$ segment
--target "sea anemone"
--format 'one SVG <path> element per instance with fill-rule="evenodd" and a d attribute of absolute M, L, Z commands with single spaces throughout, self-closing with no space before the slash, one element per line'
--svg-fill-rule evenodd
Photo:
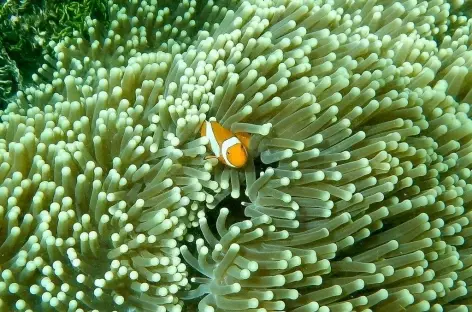
<path fill-rule="evenodd" d="M 470 115 L 472 54 L 468 6 L 461 1 L 301 0 L 147 1 L 109 1 L 110 28 L 105 30 L 99 21 L 87 19 L 88 37 L 75 36 L 50 45 L 53 50 L 33 78 L 37 85 L 20 91 L 0 116 L 0 311 L 280 311 L 467 311 L 472 305 L 468 293 L 472 284 L 472 122 Z M 247 167 L 237 170 L 206 158 L 208 139 L 199 135 L 200 125 L 211 117 L 232 131 L 251 134 Z"/>

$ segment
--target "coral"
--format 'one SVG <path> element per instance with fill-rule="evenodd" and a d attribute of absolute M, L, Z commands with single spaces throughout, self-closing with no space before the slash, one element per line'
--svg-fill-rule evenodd
<path fill-rule="evenodd" d="M 14 61 L 10 59 L 4 48 L 2 47 L 0 42 L 0 104 L 0 108 L 4 107 L 7 101 L 6 99 L 9 95 L 11 97 L 17 90 L 18 92 L 18 87 L 22 85 L 22 78 Z"/>
<path fill-rule="evenodd" d="M 84 19 L 88 16 L 99 18 L 106 21 L 107 4 L 106 0 L 75 0 L 69 1 L 47 0 L 43 1 L 27 0 L 8 0 L 0 6 L 0 59 L 8 63 L 8 77 L 2 77 L 2 85 L 7 83 L 8 87 L 0 89 L 0 108 L 4 108 L 10 97 L 15 94 L 17 90 L 23 88 L 23 79 L 26 85 L 30 84 L 32 75 L 43 62 L 42 56 L 48 49 L 47 42 L 51 40 L 60 40 L 68 36 L 72 36 L 74 30 L 84 33 Z"/>
<path fill-rule="evenodd" d="M 50 42 L 51 52 L 33 79 L 36 85 L 21 90 L 0 116 L 0 311 L 295 311 L 466 311 L 471 308 L 472 260 L 472 130 L 470 85 L 472 58 L 468 5 L 460 1 L 313 0 L 139 1 L 109 1 L 109 29 L 93 18 L 86 18 L 86 36 L 77 31 L 63 40 Z M 250 132 L 249 163 L 243 170 L 235 170 L 206 158 L 208 140 L 198 136 L 200 124 L 211 116 L 234 132 Z"/>

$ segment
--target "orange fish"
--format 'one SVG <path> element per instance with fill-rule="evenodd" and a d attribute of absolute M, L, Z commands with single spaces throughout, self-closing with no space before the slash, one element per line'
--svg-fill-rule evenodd
<path fill-rule="evenodd" d="M 229 130 L 223 127 L 222 125 L 215 121 L 205 121 L 201 128 L 201 136 L 207 137 L 209 141 L 208 145 L 214 155 L 208 158 L 217 158 L 221 163 L 234 168 L 240 168 L 245 166 L 247 162 L 248 156 L 247 150 L 249 141 L 249 135 L 245 133 L 234 134 Z"/>

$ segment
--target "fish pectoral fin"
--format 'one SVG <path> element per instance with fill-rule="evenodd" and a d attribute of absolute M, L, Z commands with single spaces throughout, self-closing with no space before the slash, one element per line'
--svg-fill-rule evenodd
<path fill-rule="evenodd" d="M 208 155 L 204 157 L 205 160 L 210 162 L 213 165 L 217 165 L 220 161 L 220 160 L 217 156 L 213 155 Z"/>

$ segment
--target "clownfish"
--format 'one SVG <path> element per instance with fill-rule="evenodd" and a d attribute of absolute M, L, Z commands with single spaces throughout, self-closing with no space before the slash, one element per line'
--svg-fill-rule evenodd
<path fill-rule="evenodd" d="M 207 137 L 209 141 L 208 145 L 214 155 L 207 158 L 217 158 L 222 163 L 230 167 L 236 168 L 240 168 L 246 165 L 248 157 L 247 148 L 248 150 L 249 136 L 245 133 L 240 133 L 234 134 L 229 130 L 223 127 L 222 125 L 215 121 L 206 121 L 202 124 L 201 131 L 201 137 Z"/>

